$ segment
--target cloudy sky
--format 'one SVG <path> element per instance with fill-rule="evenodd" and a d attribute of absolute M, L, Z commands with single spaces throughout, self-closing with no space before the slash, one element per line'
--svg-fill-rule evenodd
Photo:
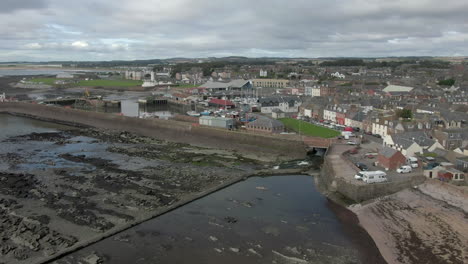
<path fill-rule="evenodd" d="M 445 56 L 468 55 L 468 0 L 241 0 L 228 1 L 198 0 L 79 0 L 75 1 L 55 0 L 0 0 L 0 61 L 95 60 L 140 59 L 182 57 L 198 57 L 239 55 L 253 57 L 274 56 L 297 57 L 351 56 L 403 56 L 420 55 Z"/>

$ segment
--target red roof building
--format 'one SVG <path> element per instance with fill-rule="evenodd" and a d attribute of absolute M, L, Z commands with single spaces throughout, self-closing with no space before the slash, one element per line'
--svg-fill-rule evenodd
<path fill-rule="evenodd" d="M 219 107 L 225 107 L 227 109 L 236 107 L 234 106 L 236 105 L 232 102 L 228 100 L 216 99 L 214 98 L 210 100 L 208 104 L 210 105 L 208 106 Z"/>

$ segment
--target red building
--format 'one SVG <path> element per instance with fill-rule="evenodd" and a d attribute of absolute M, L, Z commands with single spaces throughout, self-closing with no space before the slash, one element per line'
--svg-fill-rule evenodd
<path fill-rule="evenodd" d="M 378 156 L 378 161 L 379 165 L 387 169 L 391 170 L 395 170 L 401 166 L 406 164 L 406 158 L 401 152 L 389 147 L 384 147 Z"/>
<path fill-rule="evenodd" d="M 345 113 L 337 112 L 336 113 L 336 123 L 341 125 L 345 125 L 345 121 L 346 117 Z"/>
<path fill-rule="evenodd" d="M 232 102 L 228 100 L 216 99 L 214 98 L 209 101 L 208 105 L 214 107 L 218 107 L 228 109 L 236 107 L 234 106 L 236 105 Z"/>

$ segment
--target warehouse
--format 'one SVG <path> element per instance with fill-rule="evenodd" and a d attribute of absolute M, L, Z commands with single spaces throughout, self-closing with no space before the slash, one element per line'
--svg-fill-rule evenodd
<path fill-rule="evenodd" d="M 231 118 L 227 118 L 211 116 L 201 116 L 199 119 L 199 124 L 202 125 L 214 127 L 229 129 L 233 129 L 235 124 L 235 120 Z"/>

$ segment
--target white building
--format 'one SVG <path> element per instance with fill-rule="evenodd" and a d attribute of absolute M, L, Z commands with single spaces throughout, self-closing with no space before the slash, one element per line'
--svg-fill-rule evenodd
<path fill-rule="evenodd" d="M 305 95 L 308 96 L 317 97 L 321 96 L 321 88 L 317 86 L 310 87 L 309 85 L 309 87 L 305 87 Z"/>
<path fill-rule="evenodd" d="M 336 73 L 332 73 L 331 76 L 337 78 L 341 79 L 345 79 L 345 75 L 338 72 L 334 72 Z"/>
<path fill-rule="evenodd" d="M 312 90 L 312 97 L 320 97 L 321 95 L 321 88 L 319 87 L 313 87 Z"/>
<path fill-rule="evenodd" d="M 389 128 L 387 124 L 381 124 L 377 122 L 372 122 L 372 134 L 377 134 L 383 137 L 384 139 L 388 134 L 388 130 Z"/>
<path fill-rule="evenodd" d="M 262 77 L 267 77 L 268 75 L 268 74 L 267 70 L 265 70 L 261 69 L 260 72 L 259 76 Z"/>
<path fill-rule="evenodd" d="M 411 92 L 413 89 L 413 87 L 402 86 L 396 85 L 388 85 L 383 91 L 383 92 L 390 93 L 404 93 Z"/>
<path fill-rule="evenodd" d="M 264 113 L 271 113 L 275 110 L 280 110 L 285 113 L 295 113 L 299 112 L 299 107 L 302 103 L 301 101 L 296 98 L 286 97 L 271 97 L 269 98 L 261 98 L 260 100 L 261 108 L 261 112 Z"/>
<path fill-rule="evenodd" d="M 125 74 L 125 79 L 136 80 L 142 80 L 144 75 L 142 71 L 126 71 Z"/>
<path fill-rule="evenodd" d="M 326 109 L 324 109 L 323 117 L 325 121 L 326 120 L 333 122 L 336 122 L 336 112 L 332 110 Z"/>
<path fill-rule="evenodd" d="M 235 124 L 235 120 L 231 118 L 218 117 L 210 116 L 201 116 L 199 119 L 199 124 L 202 125 L 215 127 L 229 129 L 233 129 Z"/>

